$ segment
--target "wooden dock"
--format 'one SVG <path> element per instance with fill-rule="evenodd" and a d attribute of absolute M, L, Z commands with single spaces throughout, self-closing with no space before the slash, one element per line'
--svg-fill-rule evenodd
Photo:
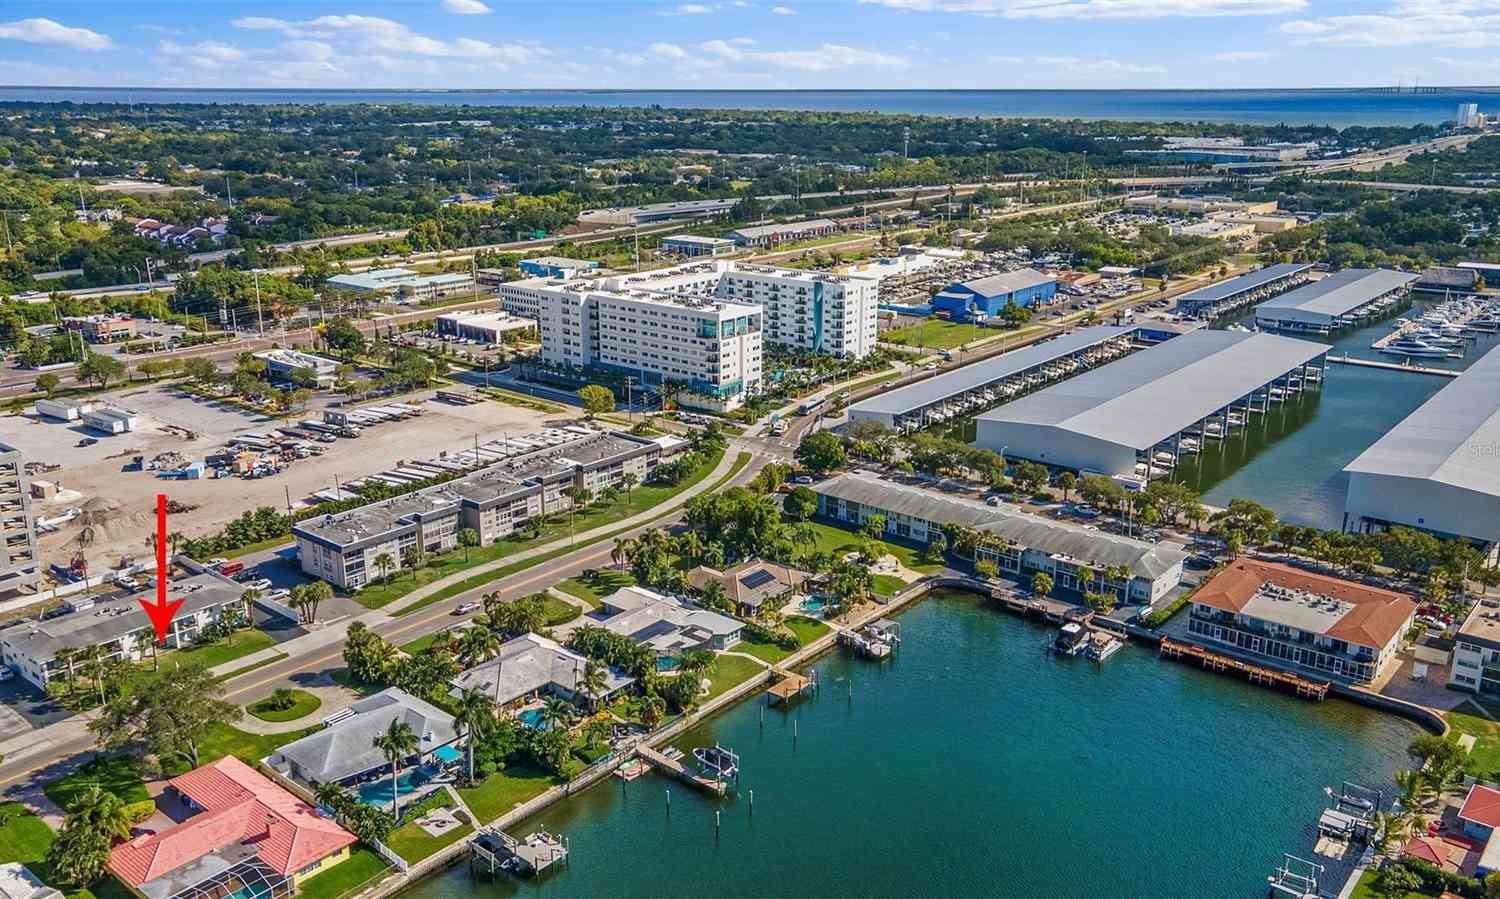
<path fill-rule="evenodd" d="M 500 870 L 522 876 L 531 876 L 542 873 L 556 863 L 566 861 L 569 852 L 566 840 L 543 831 L 533 833 L 521 841 L 496 828 L 488 828 L 480 832 L 471 843 L 471 867 L 476 861 L 484 865 L 491 877 Z"/>
<path fill-rule="evenodd" d="M 815 681 L 801 674 L 773 667 L 772 674 L 781 678 L 767 690 L 769 703 L 789 703 L 804 692 L 815 687 Z"/>
<path fill-rule="evenodd" d="M 728 791 L 729 782 L 708 778 L 690 768 L 681 761 L 642 744 L 636 751 L 638 756 L 664 773 L 674 777 L 687 784 L 721 797 Z"/>
<path fill-rule="evenodd" d="M 1232 657 L 1215 653 L 1193 644 L 1179 642 L 1163 637 L 1159 648 L 1161 657 L 1181 660 L 1196 659 L 1204 669 L 1219 672 L 1234 672 L 1243 674 L 1250 682 L 1270 686 L 1281 686 L 1292 690 L 1301 697 L 1319 701 L 1324 700 L 1331 686 L 1331 682 L 1317 682 L 1289 673 L 1248 663 Z"/>
<path fill-rule="evenodd" d="M 1328 362 L 1397 371 L 1452 378 L 1458 377 L 1462 371 L 1366 359 L 1350 356 L 1346 353 L 1342 356 L 1330 355 L 1326 357 Z"/>

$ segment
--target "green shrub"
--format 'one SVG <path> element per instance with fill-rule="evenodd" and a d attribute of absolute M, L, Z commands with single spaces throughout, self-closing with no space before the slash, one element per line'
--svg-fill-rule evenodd
<path fill-rule="evenodd" d="M 151 817 L 156 811 L 156 804 L 153 798 L 126 804 L 123 809 L 124 813 L 132 825 L 140 824 Z"/>

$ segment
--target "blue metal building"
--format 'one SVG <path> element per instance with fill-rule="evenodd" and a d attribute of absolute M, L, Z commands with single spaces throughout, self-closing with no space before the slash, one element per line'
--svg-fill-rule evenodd
<path fill-rule="evenodd" d="M 951 320 L 964 323 L 976 317 L 981 319 L 999 315 L 1010 301 L 1021 307 L 1031 307 L 1050 304 L 1056 296 L 1057 279 L 1030 268 L 950 284 L 932 298 L 934 312 L 946 312 Z"/>

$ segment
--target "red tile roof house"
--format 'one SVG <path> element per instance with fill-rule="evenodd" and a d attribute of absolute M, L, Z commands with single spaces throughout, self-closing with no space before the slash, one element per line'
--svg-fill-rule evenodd
<path fill-rule="evenodd" d="M 1239 558 L 1194 592 L 1187 630 L 1192 639 L 1210 649 L 1222 646 L 1271 667 L 1358 683 L 1373 681 L 1388 662 L 1393 660 L 1415 617 L 1416 604 L 1405 595 L 1280 564 Z"/>
<path fill-rule="evenodd" d="M 301 881 L 347 859 L 356 837 L 239 759 L 228 756 L 169 781 L 167 798 L 180 798 L 184 806 L 197 812 L 181 823 L 155 833 L 143 833 L 111 850 L 108 869 L 135 894 L 146 899 L 278 899 L 293 895 Z"/>

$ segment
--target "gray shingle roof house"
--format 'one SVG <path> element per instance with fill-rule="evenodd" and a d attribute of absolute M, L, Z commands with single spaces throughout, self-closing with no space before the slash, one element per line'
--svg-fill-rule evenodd
<path fill-rule="evenodd" d="M 383 753 L 374 746 L 373 739 L 386 731 L 393 720 L 405 721 L 419 741 L 418 755 L 423 756 L 453 742 L 457 736 L 452 717 L 435 706 L 397 688 L 389 688 L 353 704 L 350 708 L 355 714 L 337 722 L 322 730 L 284 746 L 265 761 L 279 772 L 307 785 L 343 781 L 390 764 Z"/>
<path fill-rule="evenodd" d="M 589 660 L 547 638 L 529 632 L 502 644 L 498 657 L 461 673 L 453 680 L 451 694 L 456 696 L 467 690 L 476 690 L 496 699 L 501 707 L 517 700 L 546 693 L 571 701 L 579 699 L 579 683 Z M 607 668 L 604 692 L 598 699 L 604 699 L 632 683 L 633 679 L 612 668 Z"/>

